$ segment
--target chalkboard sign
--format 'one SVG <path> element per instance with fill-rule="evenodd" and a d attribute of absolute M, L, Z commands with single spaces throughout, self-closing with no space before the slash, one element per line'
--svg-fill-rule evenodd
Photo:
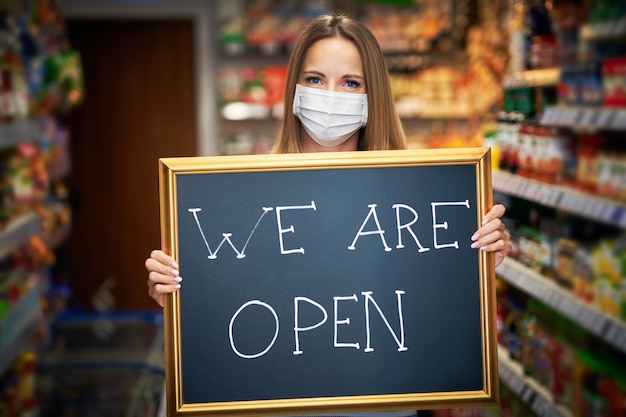
<path fill-rule="evenodd" d="M 164 158 L 159 161 L 162 245 L 179 262 L 183 288 L 164 299 L 166 376 L 168 415 L 291 415 L 430 408 L 495 404 L 498 400 L 494 273 L 493 255 L 471 248 L 471 237 L 492 204 L 490 152 L 487 148 L 448 149 L 275 155 Z"/>

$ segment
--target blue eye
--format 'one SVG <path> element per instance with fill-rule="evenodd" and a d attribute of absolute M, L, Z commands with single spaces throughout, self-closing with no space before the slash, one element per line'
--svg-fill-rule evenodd
<path fill-rule="evenodd" d="M 308 77 L 307 76 L 306 81 L 310 84 L 318 85 L 322 83 L 321 82 L 320 78 L 316 77 Z"/>
<path fill-rule="evenodd" d="M 358 82 L 354 80 L 347 80 L 346 82 L 346 86 L 350 88 L 357 88 L 361 86 L 361 83 Z"/>

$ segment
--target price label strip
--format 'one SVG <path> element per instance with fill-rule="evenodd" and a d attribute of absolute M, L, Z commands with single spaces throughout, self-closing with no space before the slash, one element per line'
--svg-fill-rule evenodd
<path fill-rule="evenodd" d="M 615 111 L 611 126 L 613 129 L 621 131 L 626 130 L 626 110 L 617 110 L 619 111 Z"/>
<path fill-rule="evenodd" d="M 604 108 L 600 110 L 599 110 L 597 119 L 596 120 L 596 125 L 600 128 L 606 128 L 611 126 L 613 118 L 614 113 L 613 110 Z"/>
<path fill-rule="evenodd" d="M 596 121 L 598 113 L 595 109 L 585 109 L 581 111 L 579 116 L 578 125 L 583 128 L 590 128 L 596 126 Z"/>

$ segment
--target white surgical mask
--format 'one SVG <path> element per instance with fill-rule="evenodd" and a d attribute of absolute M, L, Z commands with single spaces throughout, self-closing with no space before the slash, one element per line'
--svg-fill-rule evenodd
<path fill-rule="evenodd" d="M 300 120 L 309 136 L 318 144 L 325 147 L 333 147 L 341 145 L 355 132 L 367 123 L 368 108 L 367 95 L 363 94 L 336 92 L 306 87 L 296 84 L 296 88 L 293 106 L 293 112 Z"/>

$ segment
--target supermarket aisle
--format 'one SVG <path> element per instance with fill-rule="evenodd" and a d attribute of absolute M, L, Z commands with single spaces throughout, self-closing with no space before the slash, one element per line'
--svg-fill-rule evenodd
<path fill-rule="evenodd" d="M 626 227 L 625 161 L 626 102 L 623 95 L 625 46 L 623 1 L 508 1 L 520 14 L 507 17 L 511 33 L 497 32 L 494 13 L 507 2 L 457 1 L 421 2 L 433 10 L 423 17 L 418 7 L 405 14 L 382 2 L 372 2 L 364 15 L 386 42 L 391 74 L 406 126 L 421 128 L 411 137 L 413 146 L 475 144 L 487 132 L 488 145 L 500 153 L 493 183 L 498 198 L 509 206 L 509 224 L 520 250 L 498 269 L 501 405 L 489 408 L 437 410 L 436 417 L 624 416 L 626 339 L 624 231 Z M 14 260 L 8 256 L 23 245 L 40 256 L 31 263 L 44 267 L 39 274 L 3 272 L 0 351 L 0 408 L 14 399 L 16 375 L 32 375 L 31 341 L 45 342 L 49 325 L 57 338 L 49 351 L 38 355 L 41 410 L 65 408 L 68 414 L 124 415 L 116 405 L 137 416 L 159 414 L 163 378 L 160 319 L 143 315 L 53 316 L 64 300 L 50 298 L 50 292 L 65 297 L 74 290 L 83 306 L 91 309 L 95 292 L 105 281 L 112 286 L 101 294 L 100 310 L 155 309 L 153 301 L 146 296 L 143 262 L 148 250 L 159 246 L 156 159 L 160 156 L 196 154 L 194 88 L 190 68 L 195 58 L 187 45 L 194 29 L 187 20 L 76 19 L 69 21 L 74 47 L 81 52 L 86 84 L 84 102 L 62 120 L 70 124 L 72 165 L 69 195 L 54 175 L 49 176 L 55 204 L 68 195 L 76 209 L 72 220 L 59 203 L 48 214 L 56 225 L 73 225 L 70 244 L 73 263 L 67 270 L 77 277 L 71 285 L 47 286 L 48 268 L 53 261 L 39 243 L 55 248 L 48 239 L 30 240 L 41 232 L 38 213 L 7 217 L 0 241 L 4 272 Z M 215 3 L 225 8 L 215 34 L 223 43 L 215 46 L 220 92 L 212 98 L 220 112 L 215 130 L 224 153 L 266 152 L 277 121 L 263 100 L 274 106 L 281 97 L 257 94 L 281 82 L 290 37 L 297 27 L 280 6 L 296 2 L 234 0 Z M 36 168 L 41 160 L 29 157 L 30 143 L 43 137 L 39 118 L 14 119 L 4 105 L 0 125 L 0 145 L 6 150 L 2 168 L 29 160 Z M 468 77 L 443 64 L 451 62 L 442 48 L 461 38 L 477 41 L 472 51 L 478 53 Z M 441 32 L 443 22 L 478 22 L 489 24 L 490 37 L 476 30 L 467 38 L 464 25 L 453 25 L 460 34 Z M 61 157 L 68 133 L 58 128 L 53 142 L 44 141 L 42 149 Z M 231 103 L 248 102 L 255 112 L 243 121 L 226 111 Z M 486 18 L 453 19 L 450 13 L 483 5 Z M 271 33 L 278 16 L 285 21 L 278 53 Z M 451 106 L 471 101 L 476 92 L 487 101 L 478 112 L 470 106 Z M 65 176 L 67 158 L 58 158 L 49 173 Z M 246 4 L 257 25 L 239 25 Z M 497 40 L 510 39 L 510 66 L 505 68 L 507 54 Z M 546 25 L 546 12 L 561 31 L 555 38 Z M 421 25 L 401 25 L 402 19 L 420 19 Z M 501 96 L 503 105 L 491 107 L 491 99 Z M 603 82 L 612 87 L 604 97 Z M 55 272 L 66 264 L 52 265 Z M 551 4 L 552 10 L 536 8 Z"/>

